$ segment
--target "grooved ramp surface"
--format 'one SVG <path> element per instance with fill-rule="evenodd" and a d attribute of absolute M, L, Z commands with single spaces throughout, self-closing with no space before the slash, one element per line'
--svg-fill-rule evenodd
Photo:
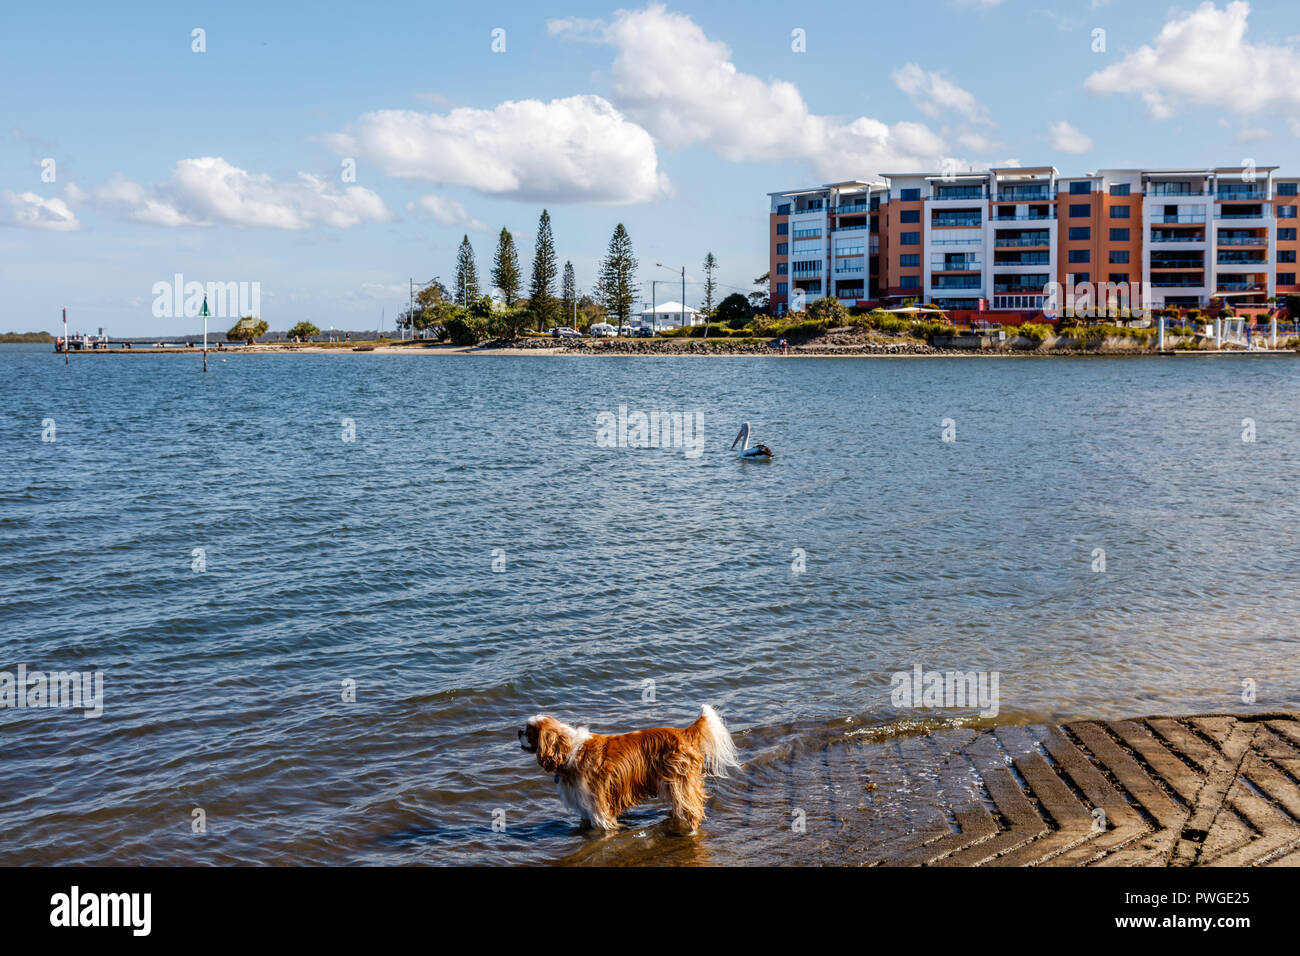
<path fill-rule="evenodd" d="M 882 739 L 867 729 L 799 741 L 748 761 L 743 775 L 708 784 L 712 796 L 704 828 L 698 838 L 664 837 L 657 827 L 632 823 L 613 837 L 595 838 L 564 862 L 614 864 L 752 864 L 918 866 L 1186 866 L 1300 866 L 1300 712 L 1079 721 L 1056 726 L 953 727 Z"/>
<path fill-rule="evenodd" d="M 920 828 L 892 845 L 868 849 L 860 862 L 881 865 L 1295 865 L 1300 857 L 1300 714 L 1269 714 L 1252 717 L 1227 715 L 1076 722 L 1059 726 L 1002 727 L 964 735 L 947 753 L 936 752 L 928 769 L 915 746 L 906 762 L 941 788 L 952 819 L 942 833 Z M 870 746 L 848 739 L 826 749 Z M 879 786 L 867 792 L 879 802 L 889 799 Z M 860 805 L 857 811 L 871 814 L 871 805 Z"/>

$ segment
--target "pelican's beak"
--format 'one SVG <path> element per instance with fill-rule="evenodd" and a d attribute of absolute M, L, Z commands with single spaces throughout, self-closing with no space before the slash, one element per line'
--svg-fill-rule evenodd
<path fill-rule="evenodd" d="M 742 427 L 732 444 L 731 449 L 734 449 L 744 436 L 744 428 Z"/>

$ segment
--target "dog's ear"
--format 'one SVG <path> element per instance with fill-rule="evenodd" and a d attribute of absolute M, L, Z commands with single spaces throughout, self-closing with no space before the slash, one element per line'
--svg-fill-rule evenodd
<path fill-rule="evenodd" d="M 545 719 L 538 726 L 537 756 L 539 765 L 548 772 L 557 773 L 567 760 L 571 744 L 568 735 L 556 721 Z"/>

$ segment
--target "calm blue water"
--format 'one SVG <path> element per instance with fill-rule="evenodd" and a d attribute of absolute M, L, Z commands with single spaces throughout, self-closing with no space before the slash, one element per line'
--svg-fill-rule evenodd
<path fill-rule="evenodd" d="M 691 721 L 704 701 L 720 708 L 748 760 L 812 728 L 875 725 L 927 715 L 890 706 L 890 675 L 913 666 L 999 672 L 1002 722 L 1300 706 L 1296 532 L 1300 495 L 1300 364 L 1290 357 L 1103 359 L 874 359 L 479 357 L 360 354 L 215 356 L 205 377 L 195 356 L 74 356 L 68 367 L 46 347 L 0 347 L 0 670 L 102 671 L 106 698 L 98 720 L 69 709 L 0 708 L 0 863 L 507 863 L 560 859 L 585 845 L 541 770 L 516 747 L 515 728 L 541 710 L 609 732 Z M 700 413 L 706 450 L 598 448 L 595 419 L 619 407 Z M 778 455 L 770 464 L 741 463 L 726 449 L 743 418 Z M 719 819 L 715 845 L 744 845 Z M 1256 681 L 1258 704 L 1242 703 L 1242 679 Z M 941 442 L 941 419 L 954 419 L 957 441 Z M 1253 418 L 1258 441 L 1242 442 L 1243 418 Z M 191 832 L 195 809 L 206 814 L 206 833 Z M 794 548 L 806 552 L 806 571 L 793 573 Z M 55 420 L 55 441 L 42 441 L 43 419 Z M 342 440 L 344 418 L 355 421 L 355 441 Z"/>

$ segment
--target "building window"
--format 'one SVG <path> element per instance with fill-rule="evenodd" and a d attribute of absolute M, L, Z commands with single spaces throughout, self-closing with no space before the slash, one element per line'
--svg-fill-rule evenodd
<path fill-rule="evenodd" d="M 1090 227 L 1070 227 L 1068 233 L 1069 240 L 1090 240 Z"/>
<path fill-rule="evenodd" d="M 919 201 L 921 198 L 921 188 L 905 188 L 900 190 L 900 201 Z"/>
<path fill-rule="evenodd" d="M 918 223 L 921 221 L 920 216 L 920 210 L 901 210 L 899 219 L 900 223 Z"/>
<path fill-rule="evenodd" d="M 782 294 L 780 295 L 788 294 L 788 282 L 777 282 L 777 294 Z"/>
<path fill-rule="evenodd" d="M 1295 241 L 1297 238 L 1297 229 L 1294 227 L 1279 227 L 1277 231 L 1277 239 L 1280 241 Z"/>
<path fill-rule="evenodd" d="M 1070 204 L 1068 214 L 1070 218 L 1085 218 L 1091 215 L 1091 206 L 1088 204 Z"/>
<path fill-rule="evenodd" d="M 788 223 L 777 223 L 776 231 L 777 235 L 788 235 Z"/>
<path fill-rule="evenodd" d="M 905 289 L 915 289 L 920 288 L 920 277 L 916 275 L 902 275 L 900 278 L 900 283 L 899 287 Z"/>
<path fill-rule="evenodd" d="M 1111 228 L 1109 231 L 1109 237 L 1111 242 L 1127 242 L 1130 238 L 1130 230 L 1127 228 Z"/>
<path fill-rule="evenodd" d="M 1111 250 L 1109 253 L 1109 264 L 1129 264 L 1130 260 L 1130 254 L 1128 250 Z"/>
<path fill-rule="evenodd" d="M 1109 213 L 1111 219 L 1130 219 L 1131 207 L 1127 205 L 1116 205 L 1110 207 Z"/>
<path fill-rule="evenodd" d="M 1129 273 L 1125 272 L 1121 273 L 1110 273 L 1108 277 L 1108 282 L 1112 284 L 1127 284 L 1129 280 Z"/>
<path fill-rule="evenodd" d="M 1077 249 L 1068 251 L 1068 263 L 1086 263 L 1090 262 L 1090 250 L 1086 249 Z"/>
<path fill-rule="evenodd" d="M 1297 206 L 1293 205 L 1279 205 L 1277 208 L 1277 214 L 1278 218 L 1287 219 L 1292 219 L 1297 217 Z"/>
<path fill-rule="evenodd" d="M 788 255 L 788 242 L 781 242 L 776 244 L 776 254 L 779 255 Z"/>
<path fill-rule="evenodd" d="M 900 245 L 921 245 L 921 236 L 920 232 L 903 232 L 900 237 Z"/>
<path fill-rule="evenodd" d="M 1296 196 L 1298 192 L 1297 188 L 1300 184 L 1293 182 L 1281 182 L 1277 184 L 1276 191 L 1278 196 Z"/>
<path fill-rule="evenodd" d="M 1091 181 L 1084 181 L 1080 182 L 1071 182 L 1069 185 L 1069 195 L 1086 195 L 1091 193 L 1092 189 L 1092 185 Z"/>
<path fill-rule="evenodd" d="M 920 268 L 920 254 L 902 254 L 900 257 L 900 268 Z"/>
<path fill-rule="evenodd" d="M 1277 273 L 1277 284 L 1283 286 L 1291 286 L 1296 284 L 1296 273 Z"/>
<path fill-rule="evenodd" d="M 1109 194 L 1113 197 L 1126 197 L 1130 195 L 1130 184 L 1126 183 L 1112 183 L 1109 188 Z M 1129 207 L 1117 207 L 1126 209 Z"/>
<path fill-rule="evenodd" d="M 791 207 L 789 203 L 778 205 L 777 214 L 783 216 L 789 216 Z"/>
<path fill-rule="evenodd" d="M 1278 250 L 1277 255 L 1277 262 L 1282 263 L 1295 263 L 1297 260 L 1297 255 L 1295 250 Z"/>
<path fill-rule="evenodd" d="M 1082 284 L 1090 282 L 1090 272 L 1079 272 L 1077 273 L 1072 273 L 1073 280 L 1075 284 Z"/>
<path fill-rule="evenodd" d="M 777 264 L 776 271 L 778 275 L 786 275 L 788 272 L 788 263 L 782 262 Z"/>

